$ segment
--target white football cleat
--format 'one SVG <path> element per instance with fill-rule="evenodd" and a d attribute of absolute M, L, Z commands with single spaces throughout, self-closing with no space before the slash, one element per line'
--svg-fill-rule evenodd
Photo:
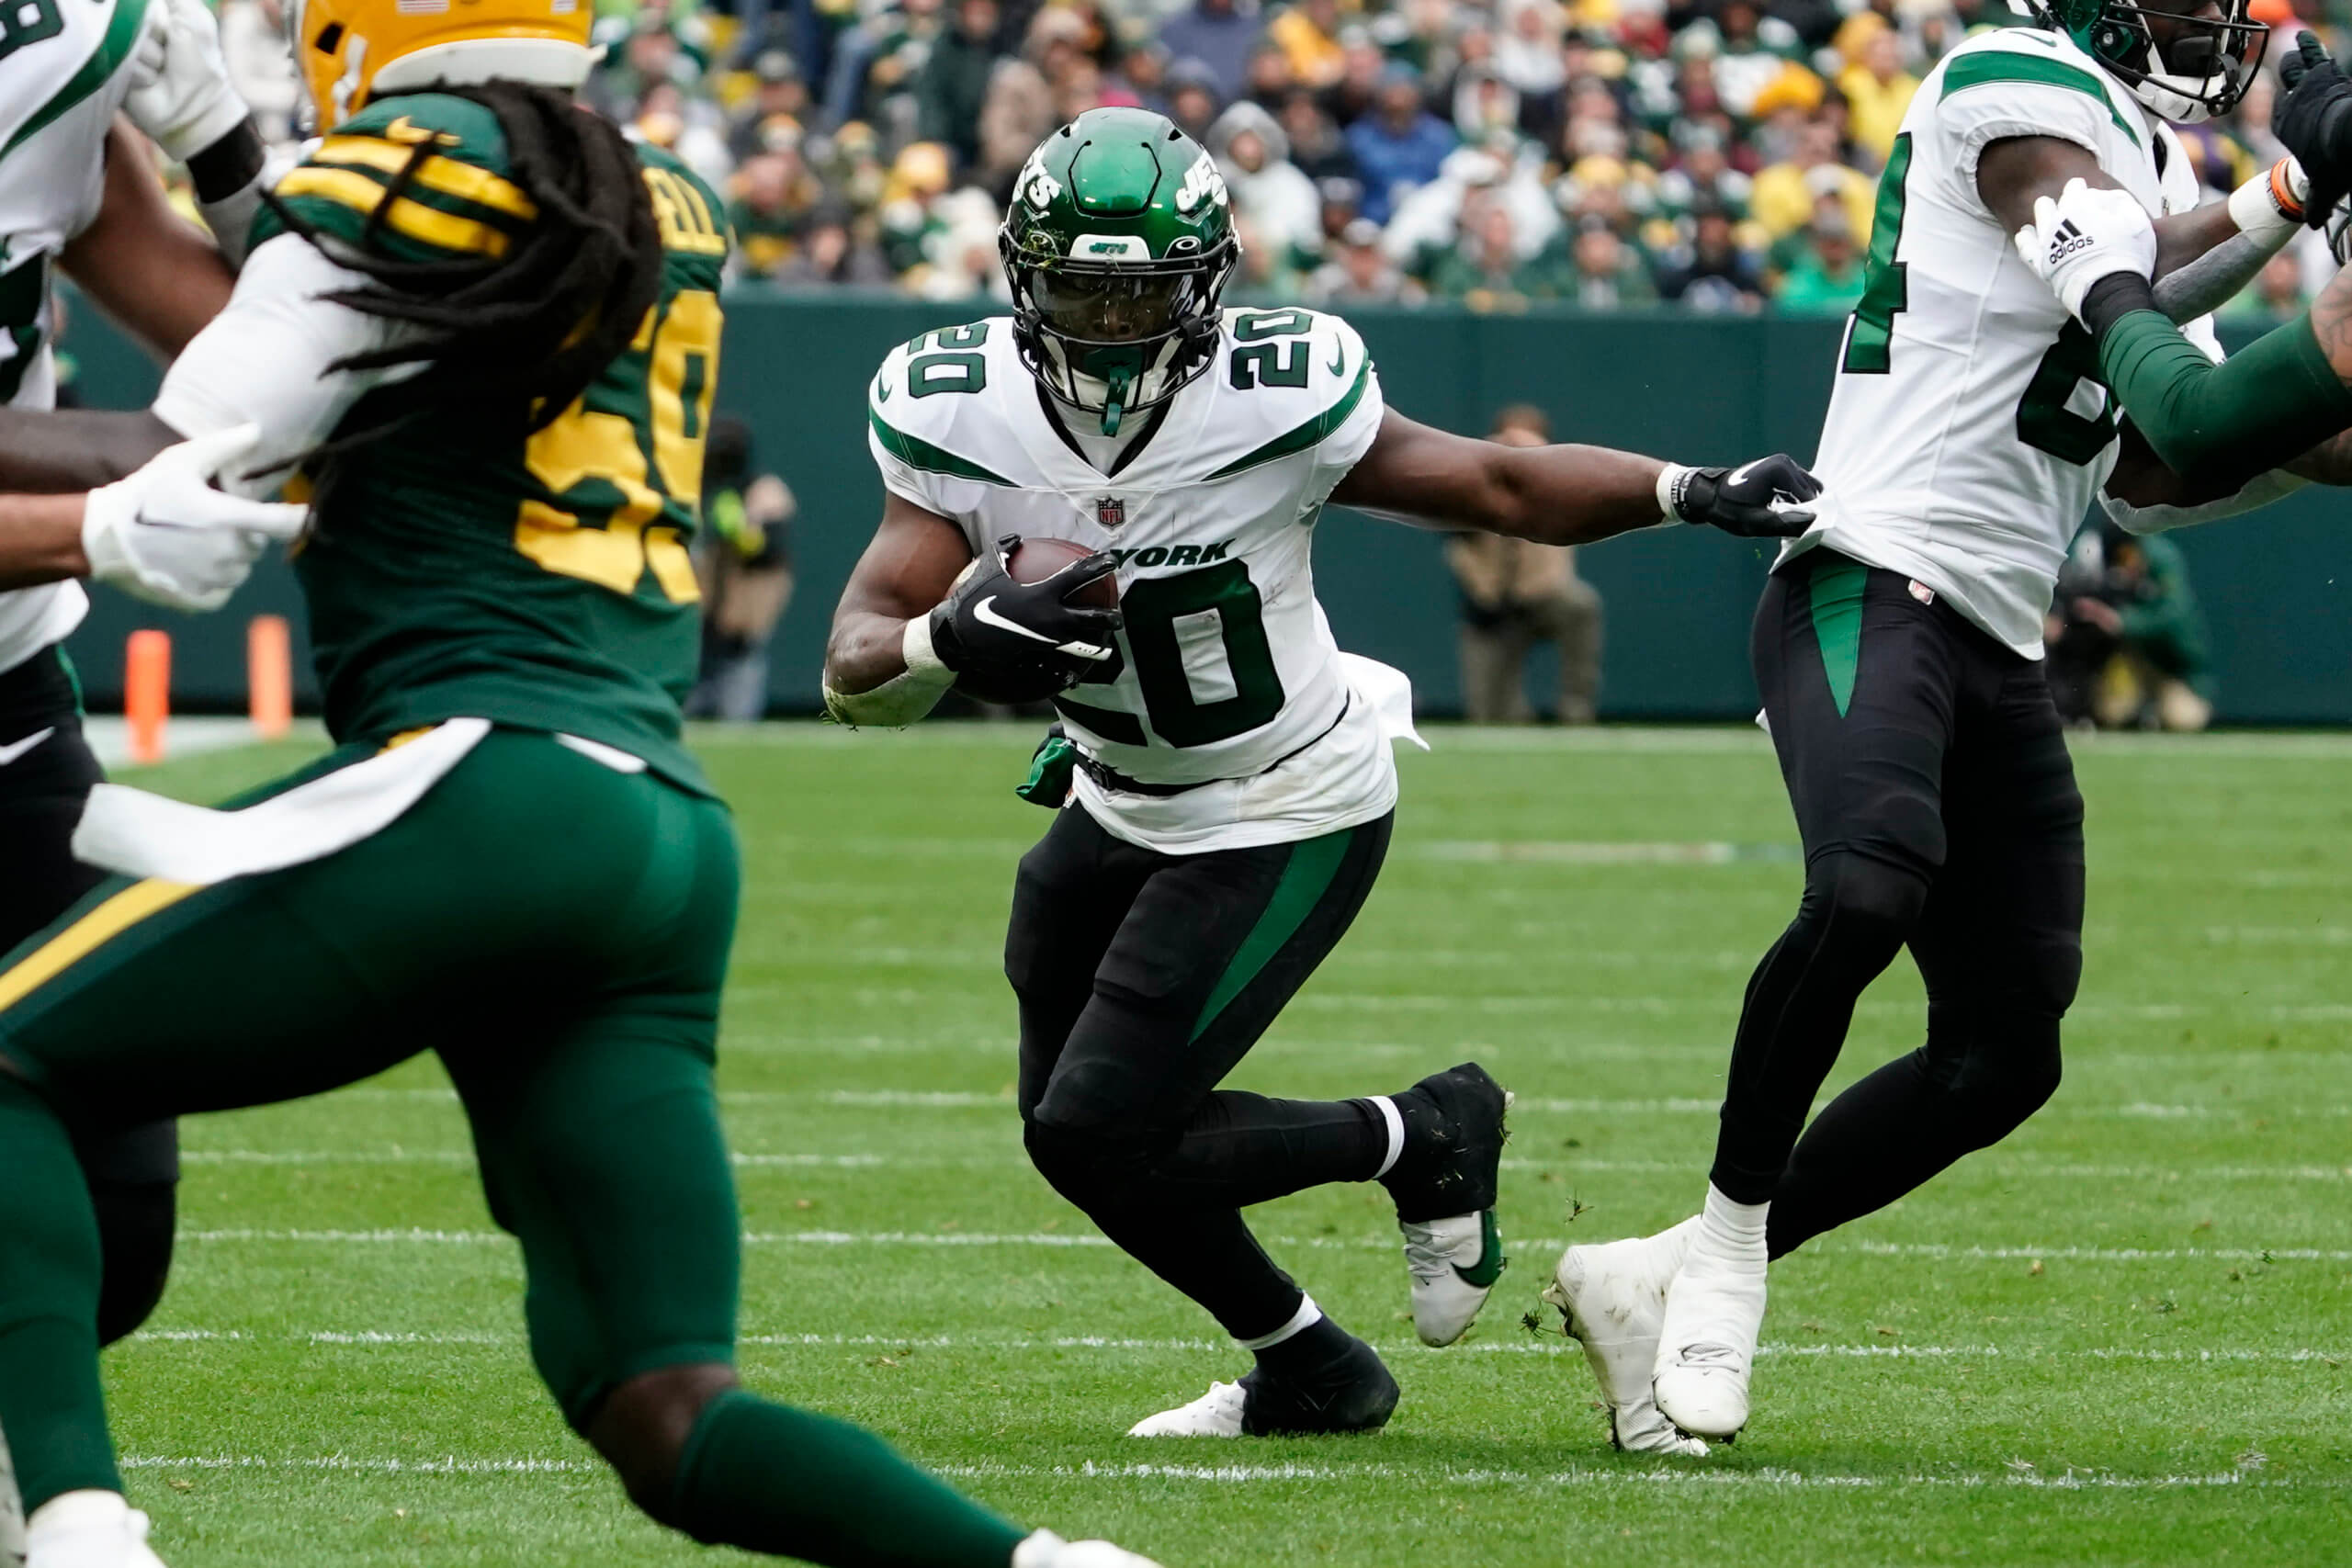
<path fill-rule="evenodd" d="M 1127 1435 L 1139 1438 L 1195 1437 L 1234 1438 L 1242 1437 L 1247 1392 L 1239 1382 L 1216 1382 L 1202 1397 L 1187 1404 L 1149 1416 L 1132 1427 Z"/>
<path fill-rule="evenodd" d="M 165 1568 L 145 1541 L 150 1521 L 144 1513 L 130 1508 L 120 1494 L 98 1490 L 80 1490 L 55 1496 L 34 1511 L 27 1523 L 28 1568 Z"/>
<path fill-rule="evenodd" d="M 1476 1213 L 1421 1223 L 1399 1221 L 1411 1285 L 1411 1299 L 1416 1333 L 1425 1345 L 1442 1348 L 1457 1341 L 1471 1327 L 1505 1267 L 1505 1254 L 1492 1208 Z"/>
<path fill-rule="evenodd" d="M 27 1556 L 25 1521 L 9 1453 L 5 1439 L 0 1438 L 0 1568 L 23 1568 Z"/>
<path fill-rule="evenodd" d="M 1734 1208 L 1710 1188 L 1708 1205 L 1682 1267 L 1668 1288 L 1653 1377 L 1653 1391 L 1659 1411 L 1678 1427 L 1696 1437 L 1727 1440 L 1742 1429 L 1749 1416 L 1748 1386 L 1766 1305 L 1768 1251 L 1760 1204 L 1753 1225 L 1737 1229 L 1718 1221 L 1717 1210 Z"/>
<path fill-rule="evenodd" d="M 1701 1457 L 1708 1451 L 1705 1441 L 1678 1432 L 1658 1410 L 1651 1392 L 1658 1337 L 1664 1319 L 1668 1287 L 1680 1268 L 1699 1222 L 1696 1217 L 1657 1235 L 1567 1247 L 1541 1296 L 1563 1314 L 1565 1332 L 1578 1341 L 1609 1409 L 1612 1445 L 1624 1451 Z"/>
<path fill-rule="evenodd" d="M 1051 1531 L 1040 1529 L 1016 1545 L 1010 1568 L 1160 1568 L 1155 1562 L 1102 1540 L 1067 1541 Z"/>

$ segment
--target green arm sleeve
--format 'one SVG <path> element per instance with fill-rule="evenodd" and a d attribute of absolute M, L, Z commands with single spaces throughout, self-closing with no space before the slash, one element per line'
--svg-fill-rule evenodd
<path fill-rule="evenodd" d="M 2274 468 L 2352 424 L 2352 395 L 2318 344 L 2308 313 L 2270 333 L 2222 365 L 2212 364 L 2162 312 L 2140 309 L 2119 317 L 2099 336 L 2100 373 L 2160 457 L 2177 472 L 2202 479 L 2235 476 L 2243 478 Z"/>

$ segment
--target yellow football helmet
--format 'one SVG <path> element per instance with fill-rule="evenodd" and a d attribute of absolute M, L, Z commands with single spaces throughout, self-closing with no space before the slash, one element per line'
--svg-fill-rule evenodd
<path fill-rule="evenodd" d="M 290 41 L 317 130 L 331 130 L 382 92 L 419 90 L 434 84 L 475 85 L 496 78 L 574 89 L 585 79 L 595 57 L 589 41 L 593 19 L 591 0 L 288 0 L 285 9 Z"/>

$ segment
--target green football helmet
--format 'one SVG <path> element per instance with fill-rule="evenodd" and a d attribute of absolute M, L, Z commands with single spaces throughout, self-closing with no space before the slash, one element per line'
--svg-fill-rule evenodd
<path fill-rule="evenodd" d="M 1115 434 L 1125 414 L 1163 403 L 1206 367 L 1215 354 L 1220 295 L 1239 256 L 1227 188 L 1212 156 L 1166 118 L 1137 108 L 1092 109 L 1046 139 L 1017 176 L 999 245 L 1013 299 L 1016 344 L 1026 365 L 1056 400 L 1099 415 L 1103 434 Z"/>
<path fill-rule="evenodd" d="M 2263 60 L 2269 28 L 2250 18 L 2250 0 L 2221 0 L 2218 17 L 2188 14 L 2203 0 L 2152 0 L 2144 5 L 2125 0 L 2012 0 L 2012 5 L 2045 28 L 2064 33 L 2097 60 L 2153 113 L 2176 123 L 2196 123 L 2226 113 L 2239 102 Z"/>

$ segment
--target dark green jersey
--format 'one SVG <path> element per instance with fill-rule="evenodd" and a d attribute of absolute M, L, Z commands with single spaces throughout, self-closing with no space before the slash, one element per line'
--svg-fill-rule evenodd
<path fill-rule="evenodd" d="M 680 739 L 680 702 L 696 674 L 699 595 L 687 546 L 696 525 L 703 447 L 718 367 L 721 318 L 718 289 L 729 243 L 720 201 L 673 156 L 648 147 L 639 152 L 667 252 L 662 291 L 632 341 L 571 408 L 534 435 L 484 429 L 477 413 L 428 407 L 391 435 L 339 457 L 298 560 L 330 731 L 340 739 L 379 737 L 462 714 L 602 741 L 633 753 L 685 787 L 708 790 Z M 337 241 L 402 261 L 444 261 L 502 254 L 534 219 L 533 204 L 506 176 L 505 149 L 494 115 L 469 100 L 424 93 L 383 98 L 337 129 L 277 188 L 297 219 Z M 342 429 L 382 422 L 395 385 L 361 398 Z M 427 140 L 437 147 L 392 196 L 390 186 Z M 283 225 L 266 211 L 254 235 L 256 247 Z"/>

